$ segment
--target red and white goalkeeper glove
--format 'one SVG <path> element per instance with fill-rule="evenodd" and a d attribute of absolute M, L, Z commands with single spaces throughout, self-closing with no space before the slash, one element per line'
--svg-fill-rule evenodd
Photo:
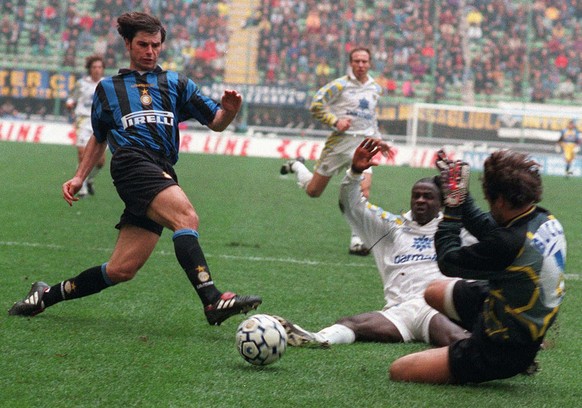
<path fill-rule="evenodd" d="M 447 207 L 457 207 L 463 204 L 468 193 L 470 174 L 470 168 L 469 164 L 460 160 L 452 161 L 447 158 L 443 150 L 439 150 L 435 164 L 440 173 L 440 180 L 443 199 L 443 204 Z"/>

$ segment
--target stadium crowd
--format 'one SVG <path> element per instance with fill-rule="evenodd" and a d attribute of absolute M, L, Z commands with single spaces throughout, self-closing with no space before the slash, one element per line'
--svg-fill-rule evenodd
<path fill-rule="evenodd" d="M 356 44 L 369 46 L 373 52 L 373 67 L 379 80 L 389 94 L 400 94 L 406 97 L 417 97 L 415 89 L 425 82 L 434 87 L 436 100 L 445 99 L 449 89 L 461 89 L 464 84 L 473 84 L 475 94 L 489 95 L 509 89 L 513 98 L 521 98 L 527 56 L 529 56 L 529 83 L 534 84 L 532 98 L 539 102 L 552 97 L 573 98 L 574 92 L 582 90 L 582 3 L 574 0 L 537 0 L 533 2 L 513 2 L 501 0 L 467 0 L 463 9 L 460 1 L 431 2 L 427 0 L 385 1 L 348 0 L 341 2 L 330 0 L 287 1 L 281 0 L 262 0 L 261 6 L 253 16 L 253 23 L 259 26 L 261 34 L 258 63 L 265 83 L 319 86 L 345 71 L 345 61 L 339 57 Z"/>
<path fill-rule="evenodd" d="M 495 95 L 511 100 L 540 102 L 571 101 L 582 92 L 582 2 L 574 0 L 536 0 L 532 2 L 513 2 L 505 0 L 450 0 L 439 2 L 424 0 L 261 0 L 257 8 L 251 11 L 242 28 L 259 27 L 257 66 L 261 84 L 299 87 L 313 90 L 345 72 L 347 51 L 356 45 L 367 45 L 373 52 L 373 75 L 395 101 L 429 101 L 461 104 L 463 95 L 473 94 L 482 101 L 493 103 Z M 162 58 L 164 68 L 182 71 L 199 83 L 224 80 L 225 56 L 232 28 L 229 24 L 230 2 L 226 0 L 209 2 L 198 0 L 138 0 L 41 1 L 7 0 L 2 2 L 2 38 L 5 54 L 14 56 L 11 67 L 19 67 L 20 56 L 48 56 L 46 68 L 65 69 L 82 74 L 85 56 L 95 53 L 104 55 L 106 69 L 115 70 L 124 62 L 125 48 L 116 31 L 114 10 L 140 9 L 164 16 L 168 31 L 168 40 Z"/>

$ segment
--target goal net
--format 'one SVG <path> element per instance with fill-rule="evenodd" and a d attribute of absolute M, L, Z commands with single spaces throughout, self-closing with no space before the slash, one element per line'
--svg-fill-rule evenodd
<path fill-rule="evenodd" d="M 452 144 L 480 143 L 491 147 L 518 144 L 525 144 L 540 148 L 553 149 L 553 144 L 558 140 L 561 130 L 565 128 L 569 120 L 582 118 L 582 108 L 562 106 L 510 103 L 500 104 L 498 108 L 483 108 L 419 103 L 413 104 L 407 124 L 407 144 L 415 146 L 417 143 Z M 578 126 L 582 125 L 579 121 Z"/>

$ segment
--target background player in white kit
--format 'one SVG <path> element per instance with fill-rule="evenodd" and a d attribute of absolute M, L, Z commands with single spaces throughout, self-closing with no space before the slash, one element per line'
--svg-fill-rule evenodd
<path fill-rule="evenodd" d="M 320 157 L 315 165 L 313 173 L 303 164 L 303 158 L 289 161 L 282 166 L 280 174 L 296 173 L 299 186 L 305 190 L 309 197 L 320 197 L 333 175 L 337 175 L 349 167 L 355 149 L 365 137 L 380 137 L 377 120 L 376 109 L 377 103 L 382 93 L 382 88 L 369 74 L 371 55 L 369 48 L 358 47 L 351 50 L 349 56 L 350 70 L 348 74 L 332 81 L 318 90 L 311 104 L 310 111 L 315 118 L 333 129 L 332 134 L 327 138 Z M 356 255 L 368 255 L 369 251 L 354 231 L 352 226 L 352 234 L 349 252 Z M 361 185 L 364 196 L 368 199 L 371 183 L 371 170 L 366 170 Z"/>
<path fill-rule="evenodd" d="M 78 80 L 72 93 L 66 101 L 66 107 L 73 112 L 76 137 L 76 145 L 77 149 L 78 163 L 81 163 L 84 155 L 86 145 L 93 133 L 91 122 L 91 108 L 96 87 L 99 82 L 103 77 L 104 71 L 104 59 L 99 55 L 93 55 L 86 58 L 85 67 L 88 75 Z M 105 153 L 103 155 L 89 175 L 77 195 L 82 198 L 88 194 L 94 195 L 94 179 L 97 174 L 104 165 L 105 161 Z"/>

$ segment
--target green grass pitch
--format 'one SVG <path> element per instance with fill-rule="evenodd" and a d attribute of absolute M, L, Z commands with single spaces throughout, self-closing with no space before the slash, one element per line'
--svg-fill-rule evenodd
<path fill-rule="evenodd" d="M 329 350 L 289 349 L 279 362 L 261 369 L 245 363 L 234 348 L 235 330 L 244 317 L 239 315 L 214 328 L 206 323 L 199 300 L 174 257 L 170 231 L 165 231 L 152 257 L 133 281 L 84 299 L 61 303 L 32 319 L 9 317 L 6 312 L 13 302 L 23 297 L 33 281 L 44 280 L 51 285 L 107 260 L 117 236 L 114 226 L 123 207 L 105 170 L 96 181 L 97 194 L 70 207 L 61 199 L 60 185 L 72 175 L 77 164 L 74 147 L 0 142 L 0 342 L 0 407 L 52 406 L 77 407 L 506 407 L 572 407 L 581 405 L 582 323 L 578 314 L 582 309 L 580 272 L 582 268 L 580 205 L 582 179 L 545 178 L 544 205 L 551 209 L 564 225 L 568 239 L 567 294 L 559 318 L 559 331 L 552 333 L 557 346 L 540 353 L 541 372 L 476 386 L 439 386 L 393 383 L 386 377 L 389 364 L 399 356 L 428 347 L 422 344 L 386 344 L 364 343 L 333 347 Z M 279 176 L 280 160 L 183 154 L 177 166 L 180 181 L 201 217 L 200 238 L 218 289 L 261 295 L 264 301 L 258 312 L 282 315 L 308 329 L 321 329 L 341 316 L 380 309 L 384 305 L 380 281 L 372 259 L 348 256 L 349 230 L 338 210 L 337 196 L 340 177 L 334 178 L 321 199 L 311 199 L 298 189 L 292 176 Z M 433 174 L 432 169 L 376 168 L 371 201 L 393 212 L 409 208 L 409 189 L 416 179 Z M 472 181 L 474 196 L 483 203 L 476 174 Z"/>

